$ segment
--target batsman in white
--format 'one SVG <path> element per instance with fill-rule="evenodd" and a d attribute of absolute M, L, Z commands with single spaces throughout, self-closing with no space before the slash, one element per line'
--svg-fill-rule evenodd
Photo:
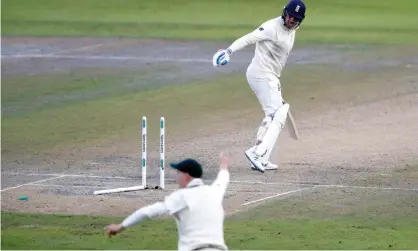
<path fill-rule="evenodd" d="M 176 220 L 178 232 L 178 250 L 182 251 L 201 250 L 228 250 L 224 238 L 224 216 L 223 201 L 224 195 L 230 180 L 230 175 L 228 170 L 229 160 L 226 156 L 221 153 L 220 160 L 220 170 L 216 179 L 211 185 L 205 185 L 201 178 L 203 172 L 200 164 L 195 159 L 186 159 L 178 163 L 172 163 L 171 166 L 177 170 L 177 179 L 180 189 L 175 191 L 165 198 L 165 200 L 142 208 L 134 212 L 119 224 L 112 224 L 107 227 L 107 233 L 109 237 L 115 235 L 132 226 L 146 219 L 159 216 L 172 215 Z"/>
<path fill-rule="evenodd" d="M 251 44 L 256 44 L 254 57 L 246 72 L 247 81 L 254 92 L 264 112 L 264 117 L 258 130 L 256 142 L 254 146 L 244 152 L 251 163 L 251 168 L 255 169 L 263 173 L 266 170 L 278 169 L 277 165 L 270 162 L 270 155 L 275 145 L 280 132 L 284 127 L 289 109 L 289 104 L 285 102 L 282 97 L 280 79 L 282 71 L 286 63 L 294 44 L 296 31 L 300 26 L 305 17 L 306 6 L 302 0 L 290 0 L 284 8 L 281 16 L 268 20 L 255 30 L 243 36 L 235 41 L 226 49 L 219 50 L 213 57 L 213 63 L 214 67 L 222 66 L 227 64 L 234 53 Z"/>

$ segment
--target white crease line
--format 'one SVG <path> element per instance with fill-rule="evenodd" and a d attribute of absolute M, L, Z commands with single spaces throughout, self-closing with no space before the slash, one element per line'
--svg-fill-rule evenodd
<path fill-rule="evenodd" d="M 247 193 L 258 194 L 263 195 L 261 194 L 270 195 L 275 195 L 278 193 L 276 192 L 266 192 L 262 191 L 246 190 L 230 190 L 226 192 L 230 194 L 230 195 L 234 195 L 238 193 Z"/>
<path fill-rule="evenodd" d="M 168 58 L 140 57 L 118 56 L 94 56 L 72 55 L 65 55 L 43 54 L 28 54 L 24 55 L 2 55 L 2 59 L 30 58 L 39 58 L 62 59 L 72 59 L 95 60 L 134 60 L 138 61 L 159 62 L 199 62 L 210 63 L 213 61 L 210 59 L 206 59 L 176 58 Z M 234 61 L 234 63 L 249 63 L 249 61 Z"/>
<path fill-rule="evenodd" d="M 94 178 L 111 179 L 116 179 L 131 180 L 135 180 L 139 178 L 120 177 L 120 176 L 111 177 L 113 176 L 103 176 L 87 175 L 75 175 L 67 174 L 69 175 L 64 174 L 64 176 L 69 177 L 77 177 Z"/>
<path fill-rule="evenodd" d="M 83 186 L 67 185 L 62 185 L 46 184 L 30 184 L 27 186 L 35 186 L 48 187 L 52 187 L 69 188 L 96 188 L 101 189 L 104 187 L 96 186 Z M 106 189 L 108 188 L 103 188 Z"/>
<path fill-rule="evenodd" d="M 418 191 L 418 188 L 412 188 L 390 187 L 384 187 L 362 186 L 341 185 L 323 184 L 318 184 L 314 182 L 271 182 L 254 181 L 242 180 L 231 180 L 230 183 L 245 184 L 250 184 L 273 185 L 289 185 L 308 186 L 313 187 L 336 188 L 356 188 L 360 189 L 393 190 L 416 191 Z M 11 175 L 34 176 L 50 176 L 73 177 L 95 178 L 110 179 L 135 180 L 139 178 L 133 178 L 118 176 L 108 176 L 90 175 L 74 174 L 52 173 L 47 173 L 43 174 L 41 173 L 7 173 L 3 172 L 2 175 Z M 166 179 L 166 181 L 174 181 L 174 179 Z M 214 180 L 210 180 L 207 182 L 211 182 Z"/>
<path fill-rule="evenodd" d="M 309 189 L 313 188 L 311 187 L 307 188 L 303 188 L 286 192 L 282 193 L 267 197 L 255 200 L 242 204 L 242 206 L 246 206 L 251 204 L 263 201 L 274 198 L 290 194 L 298 192 Z"/>
<path fill-rule="evenodd" d="M 358 186 L 340 185 L 316 185 L 316 187 L 333 188 L 347 188 L 362 189 L 366 189 L 385 190 L 393 190 L 410 191 L 418 191 L 418 188 L 409 188 L 391 187 L 384 187 L 366 186 Z"/>
<path fill-rule="evenodd" d="M 252 184 L 271 185 L 298 185 L 315 186 L 319 184 L 320 183 L 312 182 L 272 182 L 254 181 L 250 181 L 244 180 L 240 181 L 240 180 L 233 181 L 235 180 L 233 180 L 229 182 L 231 183 L 244 184 Z"/>
<path fill-rule="evenodd" d="M 75 177 L 94 178 L 113 179 L 133 180 L 135 180 L 138 178 L 133 178 L 117 176 L 105 176 L 87 175 L 68 174 L 46 173 L 47 174 L 38 173 L 30 173 L 26 174 L 22 173 L 2 173 L 5 175 L 12 175 L 31 176 L 56 176 L 71 177 Z"/>
<path fill-rule="evenodd" d="M 53 176 L 72 177 L 91 178 L 106 179 L 110 179 L 129 180 L 138 180 L 141 178 L 135 178 L 116 176 L 108 176 L 88 175 L 68 174 L 48 173 L 43 174 L 41 173 L 26 173 L 28 174 L 22 173 L 2 173 L 3 175 L 7 175 L 26 176 Z M 174 179 L 165 179 L 166 182 L 173 182 L 176 180 Z"/>
<path fill-rule="evenodd" d="M 140 176 L 137 178 L 133 178 L 118 176 L 111 176 L 89 175 L 76 174 L 54 173 L 3 173 L 5 175 L 12 175 L 33 176 L 56 176 L 77 177 L 93 178 L 114 179 L 131 180 L 135 180 L 139 178 Z M 257 181 L 237 180 L 233 180 L 229 182 L 231 183 L 244 184 L 251 184 L 272 185 L 306 185 L 311 186 L 318 185 L 315 183 L 310 184 L 309 182 L 294 183 L 290 182 L 267 182 Z M 205 180 L 208 182 L 212 182 L 214 180 Z M 174 181 L 174 179 L 170 180 L 167 181 Z"/>
<path fill-rule="evenodd" d="M 47 181 L 51 180 L 58 179 L 65 177 L 66 176 L 60 176 L 56 177 L 45 179 L 40 180 L 28 183 L 23 184 L 16 186 L 3 189 L 0 191 L 2 192 L 18 188 L 28 185 L 31 185 Z"/>
<path fill-rule="evenodd" d="M 113 189 L 108 187 L 92 186 L 86 186 L 68 185 L 64 185 L 46 184 L 26 184 L 29 186 L 34 186 L 47 187 L 51 187 L 68 188 L 81 188 L 86 189 L 84 188 L 105 189 Z M 178 189 L 176 189 L 164 189 L 164 191 L 174 191 Z M 149 189 L 152 190 L 154 189 Z"/>
<path fill-rule="evenodd" d="M 80 188 L 84 189 L 88 188 L 97 189 L 113 189 L 108 187 L 91 186 L 84 186 L 66 185 L 62 185 L 44 184 L 27 184 L 28 186 L 32 186 L 49 187 L 67 188 Z M 175 191 L 178 189 L 165 189 L 162 191 Z M 144 189 L 141 191 L 145 191 L 148 189 Z M 150 188 L 149 190 L 155 190 L 151 188 Z"/>

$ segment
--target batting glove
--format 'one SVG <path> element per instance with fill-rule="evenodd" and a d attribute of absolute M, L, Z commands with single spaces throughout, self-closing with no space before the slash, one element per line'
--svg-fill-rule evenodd
<path fill-rule="evenodd" d="M 232 53 L 230 49 L 225 50 L 223 49 L 220 50 L 214 54 L 213 59 L 213 65 L 214 67 L 218 67 L 220 65 L 225 65 L 229 62 L 230 58 L 230 56 Z"/>

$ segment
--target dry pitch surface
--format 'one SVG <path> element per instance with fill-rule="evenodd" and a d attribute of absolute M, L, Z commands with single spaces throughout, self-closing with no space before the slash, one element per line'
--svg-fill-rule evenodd
<path fill-rule="evenodd" d="M 286 129 L 280 135 L 273 159 L 280 165 L 279 170 L 262 173 L 251 171 L 243 152 L 252 143 L 262 112 L 251 114 L 236 114 L 239 119 L 228 121 L 228 117 L 222 118 L 222 123 L 201 125 L 202 130 L 184 129 L 192 140 L 185 144 L 182 137 L 170 137 L 170 121 L 167 121 L 167 162 L 187 156 L 197 157 L 206 167 L 206 178 L 208 182 L 216 176 L 219 151 L 226 151 L 232 156 L 231 181 L 225 204 L 228 213 L 232 214 L 274 199 L 308 199 L 313 203 L 340 203 L 343 198 L 345 204 L 363 204 L 371 200 L 391 201 L 404 196 L 418 196 L 418 171 L 412 164 L 418 161 L 418 51 L 410 48 L 379 48 L 332 46 L 322 46 L 309 48 L 296 48 L 291 57 L 287 70 L 296 69 L 297 74 L 306 74 L 313 78 L 321 78 L 320 74 L 329 63 L 341 70 L 334 74 L 341 74 L 343 81 L 332 83 L 323 80 L 324 86 L 298 91 L 292 109 L 297 121 L 302 139 L 298 142 L 291 139 Z M 99 196 L 92 195 L 94 190 L 140 184 L 140 138 L 127 142 L 114 142 L 89 148 L 16 160 L 3 155 L 2 164 L 2 210 L 10 211 L 104 215 L 124 215 L 141 206 L 163 199 L 164 195 L 175 189 L 172 170 L 166 169 L 167 191 L 151 190 Z M 153 79 L 138 83 L 145 86 L 179 84 L 195 79 L 210 78 L 217 74 L 211 65 L 212 54 L 219 48 L 224 48 L 226 44 L 205 42 L 144 40 L 130 39 L 44 38 L 2 38 L 2 77 L 43 73 L 59 70 L 91 67 L 107 69 L 124 68 L 143 70 L 160 65 L 176 67 L 176 75 L 171 71 L 159 71 Z M 219 70 L 223 73 L 236 72 L 244 73 L 253 53 L 250 49 L 237 54 L 230 67 Z M 157 184 L 158 168 L 149 168 L 149 185 Z M 157 164 L 158 152 L 149 147 L 149 163 Z M 371 72 L 374 76 L 360 81 L 355 76 Z M 20 201 L 16 199 L 24 195 L 30 196 L 28 201 Z M 241 88 L 250 88 L 244 82 Z M 151 145 L 156 146 L 157 141 L 150 141 Z"/>

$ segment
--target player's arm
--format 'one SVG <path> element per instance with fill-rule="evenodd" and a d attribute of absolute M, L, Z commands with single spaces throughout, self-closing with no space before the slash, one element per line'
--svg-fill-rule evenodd
<path fill-rule="evenodd" d="M 115 235 L 130 227 L 135 225 L 140 222 L 144 221 L 146 219 L 174 214 L 183 209 L 186 205 L 181 195 L 180 191 L 176 191 L 169 196 L 162 202 L 158 202 L 148 206 L 139 209 L 134 212 L 126 218 L 119 224 L 112 224 L 107 227 L 108 236 Z"/>
<path fill-rule="evenodd" d="M 232 54 L 244 48 L 249 45 L 254 44 L 260 41 L 269 40 L 273 40 L 275 36 L 275 24 L 273 23 L 278 20 L 269 20 L 263 24 L 255 30 L 239 38 L 232 43 L 227 49 L 223 50 L 218 50 L 213 57 L 213 66 L 216 67 L 220 65 L 226 65 L 229 61 Z"/>
<path fill-rule="evenodd" d="M 228 186 L 230 179 L 230 174 L 228 170 L 229 159 L 222 153 L 220 155 L 220 169 L 216 179 L 215 180 L 212 184 L 212 186 L 215 186 L 219 188 L 222 192 L 222 194 L 225 194 L 225 192 Z"/>
<path fill-rule="evenodd" d="M 270 22 L 266 22 L 255 30 L 239 38 L 232 43 L 227 49 L 230 55 L 252 44 L 254 44 L 260 41 L 272 39 L 274 35 L 274 31 L 271 28 Z"/>

